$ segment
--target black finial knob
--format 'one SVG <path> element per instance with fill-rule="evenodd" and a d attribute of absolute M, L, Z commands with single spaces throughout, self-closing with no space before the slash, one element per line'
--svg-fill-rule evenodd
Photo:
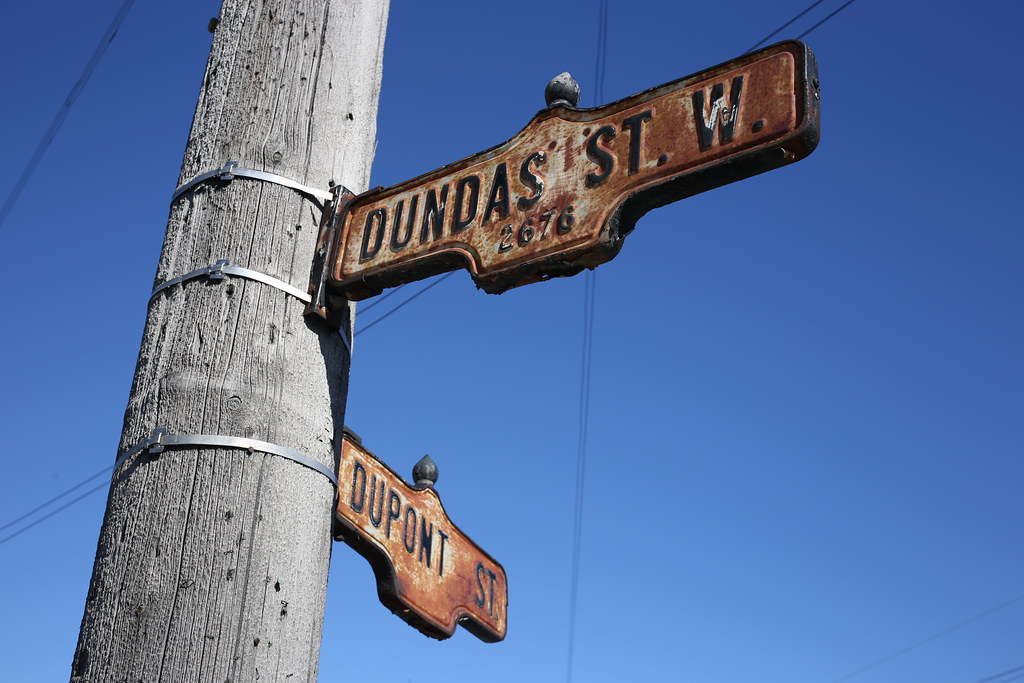
<path fill-rule="evenodd" d="M 548 107 L 559 106 L 563 106 L 576 107 L 579 101 L 580 93 L 580 86 L 568 72 L 563 72 L 555 77 L 547 84 L 545 91 L 545 99 Z"/>
<path fill-rule="evenodd" d="M 435 462 L 431 459 L 429 455 L 425 455 L 413 466 L 413 476 L 414 482 L 417 487 L 433 488 L 438 478 L 438 468 Z"/>

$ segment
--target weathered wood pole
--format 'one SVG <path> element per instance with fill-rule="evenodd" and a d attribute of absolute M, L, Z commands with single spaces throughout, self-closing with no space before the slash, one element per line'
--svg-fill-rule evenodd
<path fill-rule="evenodd" d="M 113 478 L 71 676 L 72 682 L 311 681 L 316 680 L 330 552 L 333 486 L 325 474 L 280 456 L 235 448 L 181 446 L 154 455 L 144 451 L 124 462 Z M 224 0 L 178 183 L 236 161 L 243 167 L 277 174 L 325 190 L 333 181 L 359 193 L 366 188 L 373 148 L 388 0 Z M 159 427 L 169 434 L 244 437 L 292 449 L 333 469 L 344 416 L 349 361 L 340 335 L 317 319 L 303 317 L 304 302 L 283 290 L 255 280 L 232 276 L 218 281 L 200 277 L 166 288 L 151 300 L 120 444 L 122 454 Z M 155 283 L 160 284 L 223 259 L 306 290 L 315 246 L 320 209 L 312 198 L 273 182 L 241 178 L 200 182 L 173 201 Z"/>

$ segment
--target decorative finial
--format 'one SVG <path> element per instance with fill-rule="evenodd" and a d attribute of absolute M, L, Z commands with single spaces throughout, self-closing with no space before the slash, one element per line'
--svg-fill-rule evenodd
<path fill-rule="evenodd" d="M 576 107 L 579 101 L 580 93 L 580 86 L 568 72 L 562 72 L 551 80 L 547 85 L 545 89 L 545 99 L 548 107 L 561 106 Z"/>
<path fill-rule="evenodd" d="M 436 464 L 429 455 L 425 455 L 413 466 L 413 478 L 416 487 L 433 488 L 438 478 L 438 468 Z"/>

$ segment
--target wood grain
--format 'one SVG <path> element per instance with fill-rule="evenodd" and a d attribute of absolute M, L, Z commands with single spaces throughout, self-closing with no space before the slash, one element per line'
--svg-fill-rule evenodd
<path fill-rule="evenodd" d="M 75 682 L 316 680 L 329 559 L 333 486 L 322 474 L 281 457 L 236 449 L 172 447 L 158 456 L 141 455 L 121 469 L 112 484 L 71 678 Z M 366 188 L 373 150 L 387 4 L 386 0 L 224 0 L 179 179 L 181 183 L 233 160 L 246 167 L 277 173 L 317 188 L 336 182 L 358 192 Z M 297 450 L 332 468 L 344 418 L 348 363 L 339 334 L 304 316 L 302 302 L 266 284 L 229 277 L 217 283 L 201 278 L 168 288 L 151 301 L 120 443 L 122 452 L 160 426 L 171 432 L 250 437 Z M 201 183 L 172 203 L 155 285 L 224 258 L 306 289 L 320 212 L 315 202 L 292 190 L 258 180 Z"/>

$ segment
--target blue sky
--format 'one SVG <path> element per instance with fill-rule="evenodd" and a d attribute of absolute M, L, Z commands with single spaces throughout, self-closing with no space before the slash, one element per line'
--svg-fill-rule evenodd
<path fill-rule="evenodd" d="M 1021 538 L 1024 425 L 1023 225 L 1016 211 L 1021 139 L 1017 124 L 1020 7 L 1012 2 L 885 3 L 859 0 L 805 38 L 819 59 L 823 110 L 820 148 L 798 164 L 654 210 L 640 221 L 616 259 L 598 268 L 574 680 L 752 683 L 972 683 L 1024 665 L 1024 598 L 1024 563 Z M 429 641 L 378 604 L 369 565 L 343 544 L 334 548 L 319 680 L 458 681 L 565 681 L 584 292 L 582 275 L 487 296 L 460 272 L 356 339 L 347 421 L 373 451 L 404 475 L 425 452 L 440 465 L 438 489 L 452 519 L 505 566 L 510 586 L 508 638 L 490 646 L 462 631 L 446 642 Z M 216 1 L 137 2 L 2 229 L 0 308 L 6 324 L 0 343 L 5 475 L 0 481 L 0 525 L 113 462 L 167 212 L 206 59 Z M 583 105 L 593 106 L 599 1 L 548 0 L 542 3 L 394 2 L 391 11 L 372 185 L 394 184 L 506 140 L 542 108 L 544 84 L 565 69 L 581 82 Z M 0 546 L 7 600 L 0 679 L 60 681 L 70 669 L 106 496 L 99 492 Z M 610 0 L 604 99 L 608 102 L 738 56 L 810 2 L 628 3 Z M 101 2 L 16 3 L 5 12 L 0 79 L 5 142 L 0 191 L 5 198 L 121 3 Z M 795 37 L 842 3 L 828 0 L 778 37 Z M 357 319 L 357 329 L 390 308 L 390 301 Z"/>

